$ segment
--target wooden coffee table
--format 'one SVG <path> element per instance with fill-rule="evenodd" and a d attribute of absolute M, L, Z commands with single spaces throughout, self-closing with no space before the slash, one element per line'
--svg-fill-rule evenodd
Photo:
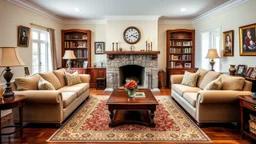
<path fill-rule="evenodd" d="M 158 103 L 151 91 L 148 89 L 140 89 L 139 92 L 144 92 L 146 96 L 145 98 L 129 98 L 127 93 L 125 90 L 121 89 L 115 89 L 110 96 L 110 97 L 107 102 L 108 107 L 110 114 L 110 118 L 111 120 L 109 124 L 109 127 L 113 127 L 125 124 L 139 124 L 144 125 L 150 127 L 155 127 L 154 118 L 154 113 L 156 109 L 156 105 L 158 105 Z"/>

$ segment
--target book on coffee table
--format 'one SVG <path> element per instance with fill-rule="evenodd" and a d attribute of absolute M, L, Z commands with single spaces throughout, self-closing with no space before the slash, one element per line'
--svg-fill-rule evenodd
<path fill-rule="evenodd" d="M 135 95 L 136 93 L 135 97 L 138 98 L 145 98 L 146 96 L 144 92 L 136 92 Z"/>

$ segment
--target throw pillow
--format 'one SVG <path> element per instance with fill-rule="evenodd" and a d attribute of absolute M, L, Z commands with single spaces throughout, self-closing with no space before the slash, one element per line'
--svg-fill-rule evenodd
<path fill-rule="evenodd" d="M 72 73 L 74 74 L 66 73 L 65 74 L 66 85 L 69 86 L 77 84 L 82 83 L 82 82 L 79 75 L 78 74 L 77 70 L 76 72 Z"/>
<path fill-rule="evenodd" d="M 196 87 L 198 76 L 199 78 L 199 73 L 191 73 L 187 71 L 186 70 L 183 78 L 183 79 L 181 83 L 183 85 L 191 86 L 192 87 Z"/>
<path fill-rule="evenodd" d="M 40 78 L 38 82 L 38 89 L 41 90 L 55 90 L 54 86 L 49 82 L 42 78 Z"/>
<path fill-rule="evenodd" d="M 204 89 L 205 90 L 220 90 L 222 86 L 222 80 L 223 79 L 219 78 L 215 80 L 214 80 L 206 85 Z"/>
<path fill-rule="evenodd" d="M 49 82 L 53 85 L 55 89 L 60 89 L 61 87 L 61 83 L 60 82 L 53 72 L 52 71 L 50 72 L 39 73 L 41 77 Z"/>
<path fill-rule="evenodd" d="M 17 90 L 19 91 L 28 90 L 38 90 L 38 82 L 40 78 L 40 75 L 36 74 L 34 75 L 33 75 L 26 77 L 19 77 L 15 78 L 15 85 L 17 86 Z"/>

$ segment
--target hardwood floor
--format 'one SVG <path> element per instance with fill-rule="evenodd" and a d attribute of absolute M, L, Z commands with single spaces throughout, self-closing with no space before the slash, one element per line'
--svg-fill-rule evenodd
<path fill-rule="evenodd" d="M 18 133 L 8 136 L 2 136 L 2 138 L 3 144 L 42 144 L 47 143 L 46 140 L 59 128 L 54 125 L 44 124 L 24 124 L 23 138 L 20 138 Z M 256 142 L 248 139 L 241 139 L 240 134 L 240 127 L 237 127 L 231 124 L 209 124 L 201 128 L 203 132 L 205 132 L 207 136 L 211 139 L 214 144 L 251 144 L 256 143 Z M 100 90 L 90 89 L 91 96 L 92 95 L 104 95 L 104 91 Z M 114 144 L 154 144 L 151 142 L 130 142 L 132 143 L 124 142 L 119 142 Z M 168 89 L 161 89 L 161 94 L 159 95 L 170 95 L 170 90 Z M 112 142 L 108 142 L 110 143 L 86 143 L 89 144 L 112 144 Z M 167 144 L 167 142 L 156 142 L 158 143 L 153 143 L 156 144 Z M 73 143 L 57 143 L 60 144 L 75 144 Z M 51 144 L 58 144 L 56 143 L 48 143 Z"/>

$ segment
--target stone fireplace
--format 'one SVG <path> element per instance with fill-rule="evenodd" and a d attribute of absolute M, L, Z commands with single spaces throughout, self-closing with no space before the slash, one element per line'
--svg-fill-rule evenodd
<path fill-rule="evenodd" d="M 158 89 L 158 65 L 157 52 L 155 55 L 148 53 L 142 54 L 144 53 L 139 53 L 133 54 L 132 52 L 130 53 L 123 53 L 119 52 L 118 54 L 108 54 L 107 63 L 106 75 L 107 77 L 107 89 L 123 88 L 124 83 L 127 78 L 136 79 L 139 81 L 139 88 L 143 88 Z"/>

